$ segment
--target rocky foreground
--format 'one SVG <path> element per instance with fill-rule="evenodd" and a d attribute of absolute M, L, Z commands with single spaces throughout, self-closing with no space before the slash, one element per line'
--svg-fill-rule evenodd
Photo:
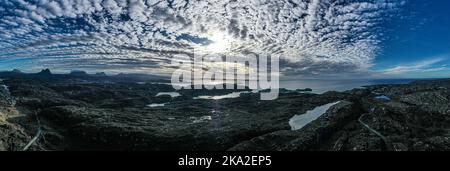
<path fill-rule="evenodd" d="M 177 91 L 181 96 L 155 96 L 160 92 L 174 92 L 170 85 L 145 82 L 126 81 L 126 79 L 112 79 L 107 76 L 67 75 L 54 75 L 47 73 L 41 75 L 7 74 L 0 74 L 0 150 L 19 151 L 23 150 L 40 151 L 67 150 L 194 150 L 221 151 L 225 150 L 242 151 L 364 151 L 425 151 L 450 150 L 450 80 L 417 81 L 407 85 L 376 85 L 344 92 L 329 92 L 322 94 L 316 94 L 293 91 L 283 91 L 279 99 L 272 101 L 259 101 L 259 93 L 241 94 L 240 98 L 216 100 L 193 99 L 199 95 L 225 94 L 230 91 L 193 91 L 189 90 Z M 295 115 L 301 114 L 316 107 L 337 101 L 341 101 L 316 120 L 299 130 L 293 131 L 288 122 Z M 165 104 L 149 108 L 148 104 Z M 376 98 L 382 96 L 387 98 Z"/>

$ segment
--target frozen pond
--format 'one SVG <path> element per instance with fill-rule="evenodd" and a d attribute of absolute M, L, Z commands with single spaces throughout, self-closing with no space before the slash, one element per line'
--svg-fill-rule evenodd
<path fill-rule="evenodd" d="M 214 96 L 201 96 L 195 97 L 192 99 L 197 99 L 214 100 L 218 100 L 225 99 L 236 98 L 241 97 L 239 96 L 243 93 L 250 93 L 252 92 L 245 91 L 243 92 L 235 92 L 224 95 Z"/>
<path fill-rule="evenodd" d="M 374 98 L 380 100 L 385 101 L 390 101 L 392 100 L 388 97 L 384 95 L 381 95 Z"/>
<path fill-rule="evenodd" d="M 147 107 L 155 108 L 158 107 L 164 107 L 165 105 L 165 103 L 160 104 L 154 103 L 152 104 L 147 105 Z"/>
<path fill-rule="evenodd" d="M 156 96 L 156 97 L 160 96 L 167 95 L 171 96 L 173 98 L 181 96 L 182 95 L 177 92 L 159 92 Z"/>
<path fill-rule="evenodd" d="M 0 92 L 3 92 L 7 94 L 10 94 L 9 87 L 5 85 L 0 85 Z"/>
<path fill-rule="evenodd" d="M 291 126 L 292 130 L 297 130 L 301 129 L 305 126 L 311 122 L 315 120 L 325 113 L 331 107 L 339 103 L 340 101 L 332 103 L 331 103 L 321 106 L 315 108 L 315 109 L 308 111 L 304 114 L 300 115 L 296 115 L 290 119 L 289 124 Z"/>

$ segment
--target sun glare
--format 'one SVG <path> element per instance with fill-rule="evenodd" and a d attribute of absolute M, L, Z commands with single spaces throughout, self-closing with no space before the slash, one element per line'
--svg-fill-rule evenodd
<path fill-rule="evenodd" d="M 211 53 L 225 53 L 230 51 L 232 47 L 232 43 L 233 41 L 232 37 L 227 34 L 222 33 L 224 32 L 217 32 L 219 31 L 209 34 L 209 39 L 213 42 L 205 46 L 203 46 L 203 50 L 206 52 Z"/>

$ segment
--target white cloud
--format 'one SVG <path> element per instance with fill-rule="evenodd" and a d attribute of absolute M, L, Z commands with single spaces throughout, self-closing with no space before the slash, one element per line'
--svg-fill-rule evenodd
<path fill-rule="evenodd" d="M 440 71 L 450 69 L 445 66 L 439 65 L 435 65 L 437 64 L 444 61 L 446 59 L 442 57 L 437 57 L 439 58 L 432 58 L 405 65 L 400 65 L 377 72 L 382 75 L 392 76 L 399 75 L 407 73 L 430 72 Z"/>
<path fill-rule="evenodd" d="M 235 52 L 252 51 L 258 53 L 269 53 L 281 55 L 285 61 L 295 64 L 299 69 L 292 67 L 293 72 L 335 72 L 336 67 L 343 71 L 350 70 L 365 70 L 370 67 L 379 49 L 378 31 L 372 29 L 383 23 L 385 15 L 397 10 L 403 2 L 395 0 L 377 1 L 366 0 L 358 2 L 354 1 L 308 0 L 282 0 L 278 1 L 258 0 L 251 1 L 243 0 L 193 0 L 189 1 L 181 0 L 168 1 L 158 0 L 42 0 L 38 1 L 12 0 L 1 5 L 0 11 L 8 11 L 6 16 L 0 16 L 0 37 L 10 38 L 0 43 L 0 58 L 9 57 L 14 54 L 16 58 L 34 56 L 40 58 L 53 57 L 62 51 L 66 54 L 73 54 L 82 59 L 96 61 L 99 57 L 96 52 L 104 52 L 103 58 L 115 59 L 168 57 L 173 54 L 158 53 L 172 51 L 186 53 L 190 51 L 185 48 L 197 44 L 184 40 L 176 40 L 176 37 L 186 34 L 193 36 L 208 38 L 213 33 L 222 32 L 232 37 Z M 128 15 L 131 20 L 125 19 L 123 15 Z M 130 47 L 135 50 L 121 48 Z"/>

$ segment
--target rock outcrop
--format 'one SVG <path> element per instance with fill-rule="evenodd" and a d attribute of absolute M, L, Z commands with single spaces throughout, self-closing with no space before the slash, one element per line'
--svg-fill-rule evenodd
<path fill-rule="evenodd" d="M 231 90 L 175 90 L 168 84 L 136 83 L 136 79 L 127 79 L 126 75 L 118 76 L 80 76 L 56 74 L 52 75 L 19 75 L 3 74 L 2 82 L 8 89 L 8 93 L 0 92 L 0 150 L 20 150 L 35 134 L 37 130 L 43 130 L 43 140 L 38 140 L 30 150 L 197 150 L 215 151 L 220 150 L 245 151 L 266 151 L 270 150 L 287 151 L 380 151 L 384 150 L 401 151 L 427 151 L 450 150 L 450 80 L 420 81 L 403 85 L 377 85 L 341 92 L 330 92 L 319 94 L 283 90 L 278 99 L 271 101 L 261 101 L 258 93 L 246 93 L 237 98 L 214 100 L 193 99 L 201 94 L 210 96 L 228 94 Z M 300 130 L 292 131 L 288 121 L 294 116 L 302 114 L 317 107 L 337 101 L 342 101 Z M 178 92 L 181 96 L 173 98 L 168 96 L 155 96 L 160 92 Z M 154 104 L 165 104 L 149 107 Z"/>
<path fill-rule="evenodd" d="M 10 117 L 18 115 L 20 113 L 14 108 L 15 103 L 14 99 L 13 99 L 7 94 L 0 92 L 0 151 L 19 151 L 23 149 L 26 145 L 26 144 L 31 138 L 25 133 L 24 129 L 17 125 L 13 124 L 8 121 Z"/>
<path fill-rule="evenodd" d="M 269 134 L 254 138 L 248 141 L 245 141 L 229 149 L 234 151 L 249 150 L 260 150 L 265 151 L 269 150 L 290 151 L 296 151 L 319 150 L 324 143 L 325 142 L 329 141 L 337 130 L 342 130 L 346 123 L 354 119 L 358 118 L 361 113 L 358 107 L 353 102 L 343 101 L 332 107 L 323 115 L 300 130 L 292 131 L 287 131 L 287 130 L 275 132 Z"/>

